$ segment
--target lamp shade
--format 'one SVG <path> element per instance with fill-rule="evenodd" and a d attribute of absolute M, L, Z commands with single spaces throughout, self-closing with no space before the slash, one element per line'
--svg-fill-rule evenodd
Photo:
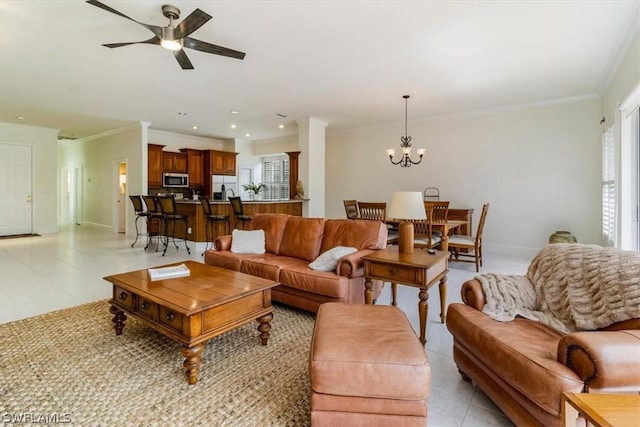
<path fill-rule="evenodd" d="M 423 200 L 423 194 L 420 192 L 393 192 L 390 207 L 387 216 L 391 218 L 407 220 L 421 220 L 426 219 L 426 213 Z"/>

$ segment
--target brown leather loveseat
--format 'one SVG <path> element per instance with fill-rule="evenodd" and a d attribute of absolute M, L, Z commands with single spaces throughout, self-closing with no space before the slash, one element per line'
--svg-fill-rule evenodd
<path fill-rule="evenodd" d="M 386 247 L 387 229 L 383 222 L 360 220 L 308 218 L 283 214 L 255 214 L 251 223 L 251 230 L 265 230 L 265 254 L 231 252 L 232 235 L 220 236 L 215 241 L 215 249 L 205 252 L 205 263 L 280 282 L 280 285 L 272 289 L 272 300 L 316 313 L 321 303 L 330 302 L 364 303 L 363 256 Z M 349 254 L 338 259 L 336 268 L 331 271 L 321 271 L 310 268 L 309 264 L 325 252 L 339 246 L 355 248 L 357 252 Z M 382 282 L 374 282 L 374 299 L 378 296 L 382 288 Z"/>
<path fill-rule="evenodd" d="M 454 339 L 453 356 L 463 379 L 476 383 L 517 426 L 559 426 L 561 422 L 561 396 L 563 392 L 624 393 L 640 393 L 640 254 L 592 245 L 553 244 L 543 248 L 530 265 L 526 276 L 482 274 L 462 285 L 462 303 L 449 304 L 446 323 Z M 499 307 L 509 307 L 500 314 Z M 525 304 L 517 303 L 522 296 Z M 562 324 L 554 323 L 561 318 Z"/>

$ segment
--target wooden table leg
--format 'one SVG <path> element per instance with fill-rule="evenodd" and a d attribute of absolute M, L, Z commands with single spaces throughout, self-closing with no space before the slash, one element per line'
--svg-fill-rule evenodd
<path fill-rule="evenodd" d="M 392 302 L 391 300 L 392 307 L 393 306 L 397 306 L 397 284 L 395 283 L 391 283 Z"/>
<path fill-rule="evenodd" d="M 439 284 L 440 307 L 440 313 L 441 323 L 445 324 L 446 316 L 446 311 L 447 289 L 447 279 L 445 274 L 440 281 Z"/>
<path fill-rule="evenodd" d="M 126 314 L 121 310 L 114 306 L 110 306 L 110 313 L 114 315 L 112 321 L 114 324 L 114 328 L 116 332 L 116 335 L 121 335 L 124 327 L 124 323 L 127 318 Z"/>
<path fill-rule="evenodd" d="M 183 346 L 181 350 L 182 355 L 185 357 L 185 361 L 183 363 L 183 367 L 186 368 L 186 374 L 188 382 L 191 385 L 196 383 L 199 370 L 199 367 L 201 363 L 201 354 L 204 348 L 204 343 L 200 343 L 193 346 L 194 347 Z"/>
<path fill-rule="evenodd" d="M 420 340 L 423 345 L 427 344 L 426 343 L 426 324 L 428 312 L 428 292 L 427 288 L 420 288 L 419 293 L 419 307 L 420 335 Z"/>
<path fill-rule="evenodd" d="M 259 324 L 258 329 L 261 334 L 260 335 L 262 345 L 267 345 L 270 331 L 271 329 L 270 322 L 273 317 L 273 313 L 269 313 L 257 319 L 257 321 Z"/>
<path fill-rule="evenodd" d="M 440 249 L 440 250 L 446 252 L 448 252 L 448 239 L 449 241 L 447 234 L 444 234 L 444 232 L 441 238 Z"/>
<path fill-rule="evenodd" d="M 371 279 L 365 279 L 365 303 L 368 304 L 372 304 L 373 302 L 373 291 L 372 289 L 373 285 Z"/>

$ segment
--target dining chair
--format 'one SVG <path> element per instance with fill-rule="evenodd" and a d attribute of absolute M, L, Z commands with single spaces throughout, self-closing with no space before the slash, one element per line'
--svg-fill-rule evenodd
<path fill-rule="evenodd" d="M 151 213 L 146 211 L 144 207 L 142 197 L 139 195 L 128 195 L 133 205 L 136 217 L 134 222 L 136 231 L 136 237 L 134 241 L 131 245 L 131 247 L 134 247 L 138 240 L 139 236 L 148 235 L 148 233 L 140 233 L 138 226 L 138 221 L 141 217 L 147 220 Z"/>
<path fill-rule="evenodd" d="M 225 234 L 229 233 L 228 232 L 229 220 L 229 216 L 225 215 L 213 214 L 211 210 L 210 199 L 206 196 L 201 196 L 199 199 L 203 210 L 205 221 L 205 237 L 207 241 L 204 249 L 202 255 L 208 250 L 209 246 L 209 242 L 211 242 L 213 248 L 213 234 L 214 228 L 216 223 L 222 222 L 224 226 Z"/>
<path fill-rule="evenodd" d="M 180 221 L 184 222 L 184 231 L 183 238 L 187 252 L 190 254 L 190 248 L 188 247 L 187 240 L 188 216 L 187 214 L 179 214 L 176 209 L 175 195 L 168 196 L 156 196 L 162 217 L 162 221 L 164 225 L 164 235 L 165 237 L 163 255 L 164 256 L 168 247 L 170 237 L 177 250 L 179 248 L 175 241 L 176 222 Z M 169 233 L 169 225 L 172 225 L 171 233 Z"/>
<path fill-rule="evenodd" d="M 448 213 L 450 201 L 424 201 L 425 210 L 428 211 L 430 208 L 432 211 L 432 221 L 441 222 L 446 222 L 448 218 Z M 439 230 L 436 230 L 432 233 L 437 235 L 441 238 L 443 233 Z"/>
<path fill-rule="evenodd" d="M 483 259 L 482 254 L 482 237 L 484 225 L 489 207 L 489 203 L 484 204 L 478 226 L 477 232 L 475 236 L 471 236 L 456 234 L 450 236 L 448 245 L 450 253 L 450 261 L 470 262 L 474 262 L 476 267 L 476 272 L 479 272 L 479 268 L 482 264 Z M 460 257 L 469 257 L 474 259 L 460 259 Z"/>
<path fill-rule="evenodd" d="M 240 227 L 245 230 L 245 224 L 252 221 L 253 217 L 244 213 L 243 205 L 240 196 L 235 197 L 229 197 L 228 199 L 232 207 L 233 214 L 236 222 L 236 224 L 240 223 Z"/>
<path fill-rule="evenodd" d="M 435 187 L 426 187 L 423 191 L 423 197 L 425 201 L 428 200 L 433 200 L 438 201 L 439 199 L 439 189 Z"/>
<path fill-rule="evenodd" d="M 386 222 L 386 209 L 387 205 L 386 202 L 357 202 L 358 213 L 359 213 L 358 219 L 379 221 Z M 387 245 L 398 244 L 399 235 L 398 231 L 387 224 L 388 230 L 387 241 Z"/>
<path fill-rule="evenodd" d="M 427 219 L 423 220 L 412 220 L 414 227 L 414 248 L 433 249 L 441 245 L 442 238 L 442 234 L 433 230 L 432 221 L 433 223 L 434 210 L 431 206 L 426 212 Z"/>
<path fill-rule="evenodd" d="M 360 219 L 386 221 L 386 202 L 357 202 L 357 205 Z"/>
<path fill-rule="evenodd" d="M 433 209 L 433 221 L 442 221 L 446 222 L 448 218 L 448 213 L 450 201 L 424 201 L 425 209 Z"/>
<path fill-rule="evenodd" d="M 359 217 L 357 200 L 353 199 L 354 200 L 343 200 L 344 205 L 346 214 L 347 219 L 355 219 Z"/>

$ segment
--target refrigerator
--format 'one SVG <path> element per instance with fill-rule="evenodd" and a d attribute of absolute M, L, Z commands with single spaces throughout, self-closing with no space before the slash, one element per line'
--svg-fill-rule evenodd
<path fill-rule="evenodd" d="M 239 196 L 237 176 L 215 175 L 211 175 L 212 183 L 212 195 L 211 199 L 221 201 L 228 200 L 228 197 Z"/>

